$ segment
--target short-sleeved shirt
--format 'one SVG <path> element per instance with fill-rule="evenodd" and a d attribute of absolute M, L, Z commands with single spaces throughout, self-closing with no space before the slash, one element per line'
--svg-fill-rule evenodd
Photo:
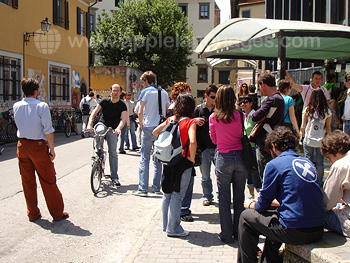
<path fill-rule="evenodd" d="M 117 128 L 119 124 L 121 119 L 121 115 L 123 111 L 127 111 L 127 109 L 126 105 L 123 101 L 119 100 L 118 102 L 114 103 L 111 101 L 111 98 L 105 98 L 104 100 L 103 98 L 99 104 L 102 108 L 103 119 L 102 120 L 103 124 L 114 129 L 116 129 Z"/>
<path fill-rule="evenodd" d="M 310 99 L 311 94 L 314 89 L 311 85 L 301 85 L 302 89 L 301 94 L 303 98 L 304 103 L 304 107 L 303 108 L 307 107 Z M 325 96 L 328 101 L 330 100 L 330 95 L 327 89 L 326 90 L 323 86 L 319 87 L 321 88 Z"/>
<path fill-rule="evenodd" d="M 292 98 L 290 96 L 286 95 L 287 96 L 283 96 L 283 97 L 285 104 L 285 115 L 284 115 L 285 117 L 284 122 L 287 123 L 291 123 L 289 112 L 289 108 L 292 106 L 294 106 L 294 102 Z"/>
<path fill-rule="evenodd" d="M 159 125 L 160 119 L 158 101 L 158 89 L 152 89 L 145 94 L 141 100 L 141 101 L 145 102 L 145 104 L 143 114 L 143 126 L 146 127 L 155 127 Z M 166 104 L 167 106 L 169 100 L 167 92 L 163 89 L 161 91 L 161 96 L 162 112 L 163 116 L 166 116 Z"/>
<path fill-rule="evenodd" d="M 180 122 L 179 124 L 179 128 L 181 140 L 182 145 L 185 146 L 186 142 L 189 140 L 189 136 L 188 132 L 192 124 L 196 122 L 194 120 L 189 118 L 190 119 L 185 119 Z M 170 120 L 174 118 L 173 116 L 167 119 L 166 124 L 168 124 Z M 190 149 L 188 149 L 188 152 L 187 157 L 191 156 L 190 155 Z M 182 157 L 185 157 L 186 151 L 184 151 L 182 155 Z"/>

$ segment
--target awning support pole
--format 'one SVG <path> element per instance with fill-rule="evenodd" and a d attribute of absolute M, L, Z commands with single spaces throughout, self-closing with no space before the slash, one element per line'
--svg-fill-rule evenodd
<path fill-rule="evenodd" d="M 286 58 L 286 37 L 282 34 L 281 34 L 278 39 L 278 68 L 280 71 L 280 79 L 284 79 L 285 77 L 286 63 L 287 65 Z"/>

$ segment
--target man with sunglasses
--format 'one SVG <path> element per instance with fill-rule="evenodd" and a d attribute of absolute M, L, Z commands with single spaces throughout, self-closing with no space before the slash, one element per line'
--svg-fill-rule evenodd
<path fill-rule="evenodd" d="M 350 73 L 346 75 L 345 80 L 345 84 L 347 89 L 346 93 L 347 93 L 346 99 L 344 105 L 344 112 L 342 118 L 343 122 L 344 120 L 343 131 L 346 133 L 350 135 Z"/>
<path fill-rule="evenodd" d="M 285 103 L 283 98 L 281 94 L 277 91 L 275 77 L 268 71 L 262 73 L 259 77 L 258 81 L 259 87 L 261 91 L 262 96 L 268 96 L 263 106 L 252 114 L 252 120 L 255 122 L 266 122 L 260 132 L 256 135 L 255 139 L 256 147 L 256 154 L 260 178 L 263 179 L 265 166 L 271 160 L 271 156 L 265 149 L 265 141 L 266 135 L 272 131 L 275 127 L 283 125 L 284 121 Z"/>
<path fill-rule="evenodd" d="M 202 164 L 200 165 L 200 169 L 202 176 L 202 183 L 201 181 L 203 192 L 203 205 L 208 206 L 212 203 L 213 199 L 212 190 L 213 192 L 212 181 L 210 175 L 211 167 L 211 163 L 215 164 L 214 163 L 214 157 L 216 150 L 216 145 L 212 141 L 209 134 L 209 124 L 208 120 L 210 115 L 213 113 L 215 105 L 215 99 L 218 88 L 216 85 L 210 85 L 206 88 L 205 95 L 206 99 L 204 103 L 196 107 L 195 112 L 195 117 L 201 117 L 205 120 L 200 123 L 197 129 L 197 142 L 199 147 L 202 152 Z"/>

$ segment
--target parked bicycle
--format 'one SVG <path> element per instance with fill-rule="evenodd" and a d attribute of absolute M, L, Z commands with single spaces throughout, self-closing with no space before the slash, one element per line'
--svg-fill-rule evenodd
<path fill-rule="evenodd" d="M 93 131 L 93 138 L 94 136 L 93 144 L 93 148 L 94 152 L 98 152 L 96 157 L 94 153 L 93 162 L 91 172 L 91 188 L 94 194 L 98 193 L 101 187 L 101 185 L 102 177 L 109 178 L 111 178 L 109 176 L 105 176 L 104 172 L 106 157 L 106 151 L 104 151 L 103 144 L 101 144 L 99 149 L 96 149 L 97 145 L 97 138 L 101 138 L 105 137 L 107 133 L 113 129 L 110 126 L 104 134 L 98 134 L 94 128 Z"/>
<path fill-rule="evenodd" d="M 2 118 L 0 121 L 0 140 L 4 142 L 14 142 L 18 140 L 17 133 L 17 127 L 14 120 L 12 108 L 8 110 L 3 112 L 2 113 Z"/>
<path fill-rule="evenodd" d="M 75 110 L 74 108 L 70 108 L 72 109 L 66 111 L 65 129 L 65 135 L 70 138 L 72 131 L 77 133 L 75 134 L 79 134 L 78 133 L 76 129 L 75 122 L 76 124 L 76 115 Z"/>

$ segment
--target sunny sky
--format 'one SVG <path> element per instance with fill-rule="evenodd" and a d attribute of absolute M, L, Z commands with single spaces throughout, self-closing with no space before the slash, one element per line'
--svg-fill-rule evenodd
<path fill-rule="evenodd" d="M 216 2 L 219 7 L 221 11 L 221 23 L 222 23 L 227 20 L 229 20 L 230 16 L 230 0 L 216 0 Z"/>

